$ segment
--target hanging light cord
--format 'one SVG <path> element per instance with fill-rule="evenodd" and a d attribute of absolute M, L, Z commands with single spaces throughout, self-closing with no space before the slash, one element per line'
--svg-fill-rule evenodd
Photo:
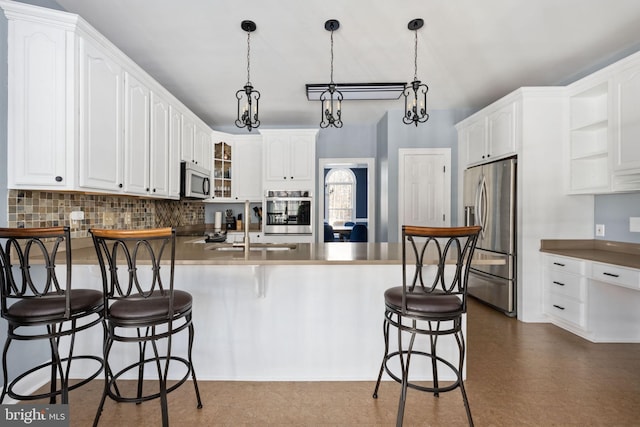
<path fill-rule="evenodd" d="M 250 36 L 251 32 L 247 32 L 247 82 L 250 86 Z"/>
<path fill-rule="evenodd" d="M 333 84 L 334 83 L 333 78 L 333 64 L 334 60 L 333 53 L 333 47 L 334 43 L 333 38 L 333 30 L 332 28 L 330 38 L 331 44 L 330 42 L 331 55 L 330 68 L 331 66 L 330 72 L 330 76 L 331 84 Z"/>
<path fill-rule="evenodd" d="M 417 80 L 417 45 L 418 43 L 417 30 L 414 30 L 415 39 L 414 42 L 414 81 Z"/>

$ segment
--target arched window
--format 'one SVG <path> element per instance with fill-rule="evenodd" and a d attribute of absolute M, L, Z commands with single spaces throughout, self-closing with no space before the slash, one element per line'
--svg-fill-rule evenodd
<path fill-rule="evenodd" d="M 333 168 L 327 173 L 325 181 L 325 219 L 332 225 L 338 222 L 354 221 L 355 217 L 356 183 L 356 178 L 353 172 L 347 168 Z"/>

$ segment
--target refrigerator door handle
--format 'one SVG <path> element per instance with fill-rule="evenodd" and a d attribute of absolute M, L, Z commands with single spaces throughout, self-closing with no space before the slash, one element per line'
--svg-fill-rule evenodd
<path fill-rule="evenodd" d="M 477 216 L 478 218 L 477 225 L 480 225 L 482 228 L 480 233 L 483 240 L 485 237 L 485 231 L 487 220 L 487 197 L 486 180 L 483 174 L 479 183 L 478 188 L 476 195 L 476 210 L 478 214 Z"/>

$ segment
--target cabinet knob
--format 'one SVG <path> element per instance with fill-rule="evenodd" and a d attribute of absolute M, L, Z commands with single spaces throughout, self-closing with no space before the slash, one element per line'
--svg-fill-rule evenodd
<path fill-rule="evenodd" d="M 156 191 L 155 187 L 153 190 L 154 194 Z"/>
<path fill-rule="evenodd" d="M 293 179 L 295 177 L 291 176 L 290 179 Z"/>
<path fill-rule="evenodd" d="M 124 187 L 123 186 L 123 184 L 121 183 L 117 186 L 120 188 Z"/>
<path fill-rule="evenodd" d="M 56 182 L 62 182 L 63 180 L 64 179 L 60 176 L 56 176 L 55 179 Z"/>

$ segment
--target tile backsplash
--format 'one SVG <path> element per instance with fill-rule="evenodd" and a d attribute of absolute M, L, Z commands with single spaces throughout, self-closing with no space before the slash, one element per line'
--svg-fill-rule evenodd
<path fill-rule="evenodd" d="M 9 190 L 8 199 L 8 227 L 45 227 L 65 225 L 71 226 L 72 237 L 87 237 L 89 228 L 129 228 L 133 229 L 204 224 L 205 212 L 204 203 L 197 201 L 157 200 L 124 196 L 62 192 L 29 191 L 23 190 Z M 71 223 L 68 217 L 72 211 L 84 211 L 84 220 Z"/>

